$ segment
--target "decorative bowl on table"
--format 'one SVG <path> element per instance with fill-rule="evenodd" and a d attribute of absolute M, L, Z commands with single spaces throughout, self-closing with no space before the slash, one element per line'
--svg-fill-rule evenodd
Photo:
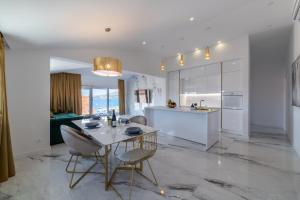
<path fill-rule="evenodd" d="M 93 122 L 89 122 L 85 123 L 85 127 L 91 129 L 95 128 L 99 126 L 99 122 L 95 121 L 91 121 Z"/>
<path fill-rule="evenodd" d="M 125 130 L 125 134 L 130 135 L 138 135 L 142 133 L 143 132 L 141 128 L 139 127 L 129 127 Z"/>
<path fill-rule="evenodd" d="M 91 118 L 94 120 L 101 120 L 101 116 L 99 115 L 91 115 Z"/>

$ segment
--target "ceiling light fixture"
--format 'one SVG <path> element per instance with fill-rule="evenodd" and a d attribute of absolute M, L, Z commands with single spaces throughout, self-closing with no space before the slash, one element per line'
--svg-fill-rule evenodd
<path fill-rule="evenodd" d="M 222 41 L 219 40 L 218 42 L 217 40 L 217 44 L 222 44 Z"/>
<path fill-rule="evenodd" d="M 145 45 L 148 43 L 145 41 L 143 41 L 142 44 Z"/>
<path fill-rule="evenodd" d="M 194 17 L 190 17 L 189 19 L 190 21 L 194 21 Z"/>
<path fill-rule="evenodd" d="M 209 47 L 206 47 L 205 50 L 204 59 L 206 60 L 210 60 L 211 59 L 211 55 L 210 52 Z"/>
<path fill-rule="evenodd" d="M 194 54 L 197 55 L 199 55 L 201 52 L 202 51 L 198 48 L 195 48 Z"/>
<path fill-rule="evenodd" d="M 184 66 L 184 55 L 182 54 L 180 54 L 179 60 L 179 64 L 180 66 Z"/>
<path fill-rule="evenodd" d="M 160 68 L 161 71 L 165 71 L 165 67 L 166 68 L 164 63 L 162 62 L 164 61 L 161 61 Z"/>
<path fill-rule="evenodd" d="M 119 59 L 108 57 L 95 57 L 94 60 L 93 73 L 100 76 L 114 77 L 123 75 L 122 74 L 122 65 Z"/>

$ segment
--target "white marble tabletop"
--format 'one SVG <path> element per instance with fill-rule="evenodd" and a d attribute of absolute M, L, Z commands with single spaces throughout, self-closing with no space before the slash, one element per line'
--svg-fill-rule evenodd
<path fill-rule="evenodd" d="M 92 136 L 96 141 L 103 145 L 108 145 L 124 141 L 131 138 L 140 137 L 141 135 L 145 135 L 151 133 L 159 131 L 151 127 L 135 123 L 123 124 L 117 125 L 117 127 L 113 128 L 110 126 L 108 126 L 107 121 L 101 120 L 99 120 L 100 126 L 99 128 L 89 129 L 85 128 L 85 123 L 92 121 L 89 119 L 84 119 L 80 120 L 77 120 L 71 121 L 83 130 L 85 134 Z M 140 127 L 143 131 L 143 133 L 139 135 L 134 136 L 130 136 L 126 134 L 125 135 L 125 130 L 129 127 Z"/>

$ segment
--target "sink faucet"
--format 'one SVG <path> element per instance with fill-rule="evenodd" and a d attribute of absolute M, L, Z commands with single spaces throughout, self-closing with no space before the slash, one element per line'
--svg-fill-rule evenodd
<path fill-rule="evenodd" d="M 200 106 L 199 104 L 201 110 L 202 107 L 202 102 L 204 102 L 204 100 L 200 100 Z"/>

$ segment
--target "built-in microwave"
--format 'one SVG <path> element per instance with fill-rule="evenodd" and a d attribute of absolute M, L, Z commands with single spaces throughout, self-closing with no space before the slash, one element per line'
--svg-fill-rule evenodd
<path fill-rule="evenodd" d="M 243 109 L 243 94 L 240 92 L 223 92 L 222 95 L 222 108 L 225 109 L 232 109 L 239 110 Z"/>

